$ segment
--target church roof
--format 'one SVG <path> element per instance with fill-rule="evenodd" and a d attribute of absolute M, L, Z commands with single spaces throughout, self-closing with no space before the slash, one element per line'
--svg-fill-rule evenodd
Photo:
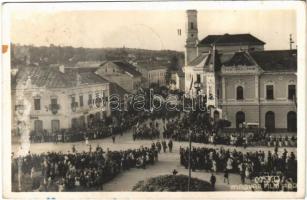
<path fill-rule="evenodd" d="M 65 70 L 65 74 L 61 72 L 56 68 L 44 66 L 24 66 L 20 67 L 16 75 L 17 76 L 12 77 L 12 88 L 15 88 L 18 83 L 24 84 L 30 77 L 31 84 L 38 87 L 55 88 L 68 88 L 77 86 L 77 75 L 79 75 L 80 80 L 80 84 L 96 84 L 107 83 L 108 81 L 95 74 L 91 72 L 86 72 L 80 73 L 74 70 Z"/>
<path fill-rule="evenodd" d="M 242 45 L 246 44 L 251 45 L 263 45 L 266 43 L 264 42 L 252 35 L 248 33 L 249 34 L 233 34 L 215 35 L 209 35 L 203 39 L 199 42 L 198 46 L 203 46 L 222 45 L 238 44 Z"/>
<path fill-rule="evenodd" d="M 201 63 L 207 56 L 207 54 L 202 54 L 198 56 L 189 63 L 188 65 L 193 66 L 195 66 Z"/>
<path fill-rule="evenodd" d="M 216 50 L 211 52 L 203 54 L 202 54 L 197 57 L 188 64 L 188 65 L 192 66 L 196 66 L 202 64 L 203 62 L 203 67 L 207 69 L 208 69 L 210 65 L 215 65 L 215 71 L 221 70 L 220 69 L 221 63 L 220 58 L 220 54 Z"/>

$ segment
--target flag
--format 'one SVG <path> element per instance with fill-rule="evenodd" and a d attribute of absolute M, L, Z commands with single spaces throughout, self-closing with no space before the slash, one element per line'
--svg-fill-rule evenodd
<path fill-rule="evenodd" d="M 193 75 L 192 77 L 190 87 L 189 91 L 190 90 L 191 91 L 193 83 Z"/>

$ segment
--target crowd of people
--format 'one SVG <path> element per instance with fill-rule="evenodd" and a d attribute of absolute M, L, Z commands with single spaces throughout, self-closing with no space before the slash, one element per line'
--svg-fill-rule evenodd
<path fill-rule="evenodd" d="M 229 183 L 230 182 L 229 173 L 235 173 L 240 175 L 242 184 L 245 184 L 247 179 L 251 181 L 255 179 L 255 177 L 262 177 L 264 174 L 269 175 L 278 175 L 279 178 L 278 187 L 274 187 L 275 190 L 281 190 L 284 183 L 287 182 L 297 183 L 297 162 L 295 154 L 293 152 L 289 153 L 285 148 L 282 154 L 278 154 L 278 148 L 275 148 L 274 152 L 270 152 L 266 153 L 260 150 L 259 151 L 243 153 L 235 149 L 231 151 L 223 148 L 216 149 L 214 148 L 195 148 L 193 147 L 190 154 L 188 148 L 185 149 L 180 147 L 180 164 L 187 168 L 189 167 L 189 154 L 190 156 L 190 166 L 193 171 L 198 170 L 205 170 L 214 173 L 224 172 L 224 182 Z M 260 183 L 262 190 L 274 190 L 268 186 L 270 184 L 263 179 Z"/>
<path fill-rule="evenodd" d="M 134 129 L 133 132 L 133 140 L 140 139 L 151 139 L 151 140 L 160 138 L 159 122 L 158 124 L 158 122 L 154 123 L 155 122 L 151 122 L 150 121 L 149 126 L 145 123 L 142 124 L 138 123 L 136 124 Z"/>
<path fill-rule="evenodd" d="M 139 121 L 145 117 L 141 116 L 135 115 L 127 117 L 124 115 L 117 115 L 114 117 L 108 117 L 98 120 L 97 120 L 86 127 L 73 128 L 69 129 L 62 129 L 56 132 L 48 132 L 46 129 L 41 132 L 37 132 L 33 131 L 30 134 L 30 141 L 34 143 L 51 142 L 73 142 L 85 140 L 85 138 L 90 139 L 88 140 L 94 139 L 98 139 L 108 137 L 114 134 L 123 134 L 123 132 L 129 129 Z M 124 113 L 127 114 L 129 113 Z"/>
<path fill-rule="evenodd" d="M 265 129 L 251 130 L 246 130 L 246 134 L 239 131 L 227 133 L 222 131 L 220 133 L 214 122 L 204 113 L 199 113 L 192 117 L 190 114 L 183 114 L 179 117 L 172 118 L 167 120 L 162 124 L 163 128 L 163 138 L 172 138 L 177 141 L 189 141 L 190 137 L 192 142 L 208 144 L 217 144 L 239 146 L 275 146 L 282 147 L 297 146 L 297 140 L 296 136 L 291 136 L 285 135 L 285 136 L 268 134 Z"/>
<path fill-rule="evenodd" d="M 153 164 L 158 161 L 158 155 L 160 151 L 155 143 L 150 148 L 141 146 L 141 148 L 116 151 L 111 151 L 107 149 L 106 152 L 98 145 L 94 151 L 89 144 L 89 151 L 78 152 L 73 145 L 71 152 L 65 153 L 61 153 L 50 152 L 39 154 L 31 154 L 30 152 L 25 156 L 12 158 L 12 178 L 14 185 L 18 185 L 18 174 L 27 175 L 31 177 L 32 181 L 31 191 L 74 191 L 103 190 L 103 184 L 112 179 L 122 171 L 128 170 L 131 168 L 141 168 L 145 169 L 148 164 Z"/>

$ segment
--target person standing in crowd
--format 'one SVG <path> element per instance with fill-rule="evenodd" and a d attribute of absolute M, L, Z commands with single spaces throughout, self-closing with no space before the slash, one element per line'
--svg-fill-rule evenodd
<path fill-rule="evenodd" d="M 75 153 L 76 151 L 75 145 L 73 145 L 72 148 L 72 152 Z"/>
<path fill-rule="evenodd" d="M 124 121 L 122 119 L 120 127 L 120 135 L 123 136 L 123 132 L 124 130 L 123 129 L 124 125 Z"/>
<path fill-rule="evenodd" d="M 169 152 L 171 153 L 172 152 L 173 144 L 172 139 L 170 139 L 168 143 Z"/>
<path fill-rule="evenodd" d="M 239 171 L 241 180 L 242 185 L 243 184 L 245 184 L 245 172 L 243 163 L 240 163 L 238 166 Z"/>
<path fill-rule="evenodd" d="M 161 148 L 162 148 L 160 141 L 157 141 L 156 144 L 156 146 L 159 154 L 161 152 Z"/>
<path fill-rule="evenodd" d="M 87 135 L 85 138 L 85 144 L 88 145 L 89 145 L 89 141 Z"/>
<path fill-rule="evenodd" d="M 166 141 L 164 139 L 162 142 L 163 152 L 166 153 L 167 147 Z"/>
<path fill-rule="evenodd" d="M 227 180 L 227 184 L 229 184 L 229 173 L 227 169 L 226 168 L 224 175 L 224 182 L 225 184 Z"/>
<path fill-rule="evenodd" d="M 216 190 L 215 189 L 216 178 L 214 174 L 212 173 L 210 178 L 210 182 L 211 184 L 212 190 Z"/>
<path fill-rule="evenodd" d="M 115 134 L 112 134 L 112 142 L 115 143 L 115 136 L 116 138 Z"/>

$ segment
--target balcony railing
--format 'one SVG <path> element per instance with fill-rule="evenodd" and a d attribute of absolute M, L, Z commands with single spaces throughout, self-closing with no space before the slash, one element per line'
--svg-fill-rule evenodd
<path fill-rule="evenodd" d="M 78 106 L 78 103 L 76 102 L 72 102 L 71 104 L 71 108 L 73 112 L 75 112 Z"/>
<path fill-rule="evenodd" d="M 58 104 L 51 104 L 49 105 L 49 109 L 53 114 L 57 114 L 59 109 L 60 109 L 60 105 Z"/>
<path fill-rule="evenodd" d="M 25 109 L 25 105 L 21 104 L 17 104 L 19 105 L 15 105 L 15 111 L 16 111 L 20 114 L 22 115 L 23 114 Z"/>

